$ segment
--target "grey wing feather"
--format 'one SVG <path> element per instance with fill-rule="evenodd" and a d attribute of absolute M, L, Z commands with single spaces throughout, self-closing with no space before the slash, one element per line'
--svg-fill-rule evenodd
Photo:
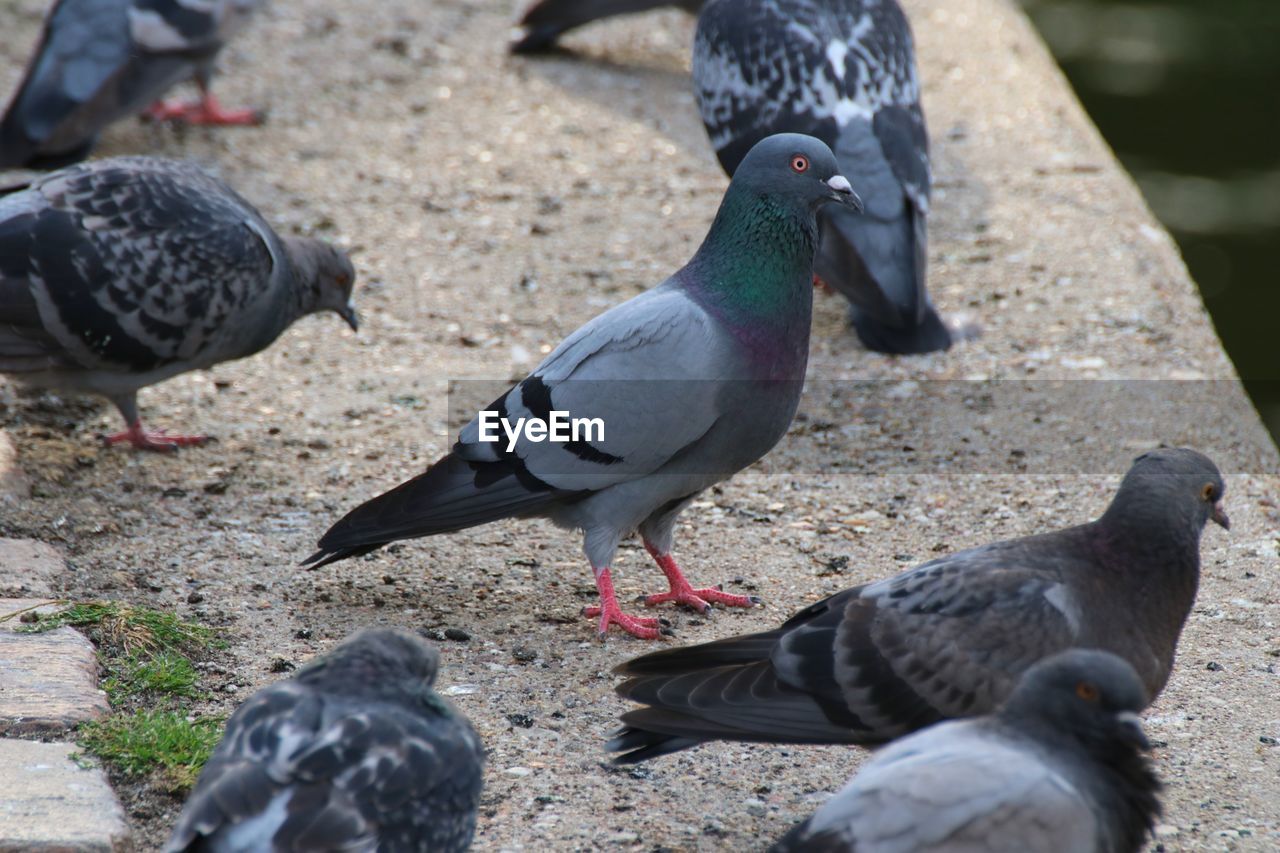
<path fill-rule="evenodd" d="M 508 419 L 534 416 L 545 419 L 551 411 L 566 411 L 573 417 L 599 418 L 603 425 L 603 439 L 585 443 L 518 442 L 514 452 L 533 476 L 558 490 L 596 490 L 653 473 L 711 429 L 720 416 L 715 388 L 727 369 L 712 343 L 718 333 L 710 316 L 676 288 L 660 286 L 598 316 L 564 341 L 528 378 L 502 398 L 498 405 Z M 506 442 L 481 442 L 478 418 L 464 428 L 454 452 L 471 461 L 494 461 L 500 457 Z"/>
<path fill-rule="evenodd" d="M 821 849 L 824 839 L 830 849 L 855 850 L 864 853 L 907 853 L 911 851 L 991 851 L 995 853 L 1085 853 L 1094 849 L 1098 826 L 1087 800 L 1029 744 L 1012 743 L 987 733 L 987 721 L 945 723 L 888 746 L 874 756 L 846 786 L 772 849 L 778 851 Z"/>
<path fill-rule="evenodd" d="M 1022 671 L 1043 656 L 1073 645 L 1079 621 L 1044 544 L 1032 539 L 986 546 L 928 563 L 900 576 L 846 591 L 806 608 L 774 631 L 646 655 L 619 667 L 619 672 L 630 677 L 616 688 L 619 695 L 645 705 L 621 716 L 625 727 L 608 746 L 624 762 L 642 761 L 710 739 L 807 743 L 882 743 L 945 719 L 987 713 L 1006 697 Z"/>
<path fill-rule="evenodd" d="M 273 322 L 271 309 L 283 307 L 284 286 L 269 287 L 277 262 L 278 240 L 249 205 L 225 185 L 193 166 L 148 158 L 119 158 L 76 167 L 49 176 L 26 190 L 26 207 L 0 219 L 0 247 L 6 257 L 3 273 L 5 291 L 15 292 L 25 284 L 29 297 L 13 296 L 10 301 L 36 302 L 42 326 L 35 331 L 58 340 L 61 357 L 89 369 L 147 371 L 178 363 L 197 366 L 253 352 L 257 327 Z"/>

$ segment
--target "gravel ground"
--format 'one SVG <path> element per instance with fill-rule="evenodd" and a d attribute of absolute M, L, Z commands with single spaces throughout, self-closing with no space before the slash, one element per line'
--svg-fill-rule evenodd
<path fill-rule="evenodd" d="M 444 679 L 491 749 L 477 849 L 757 849 L 811 811 L 858 765 L 857 749 L 711 746 L 627 772 L 610 769 L 599 748 L 623 705 L 611 696 L 610 667 L 650 646 L 617 634 L 601 645 L 576 611 L 595 594 L 575 536 L 532 521 L 499 524 L 307 573 L 295 566 L 338 514 L 418 471 L 448 447 L 447 380 L 516 378 L 580 322 L 659 281 L 687 258 L 703 235 L 725 186 L 692 105 L 686 67 L 693 22 L 674 12 L 609 23 L 569 39 L 579 59 L 513 60 L 503 55 L 512 2 L 278 2 L 225 54 L 218 89 L 226 104 L 266 106 L 270 123 L 260 130 L 180 131 L 127 122 L 106 134 L 101 154 L 144 152 L 199 158 L 221 172 L 283 229 L 326 236 L 355 251 L 365 325 L 356 337 L 333 316 L 300 321 L 269 353 L 143 392 L 143 409 L 153 425 L 213 432 L 217 444 L 167 457 L 98 448 L 92 436 L 117 424 L 107 405 L 0 391 L 0 424 L 13 433 L 34 499 L 0 509 L 0 532 L 57 542 L 69 556 L 68 596 L 117 598 L 169 608 L 224 626 L 232 645 L 208 709 L 224 712 L 270 680 L 273 657 L 300 663 L 365 624 L 460 630 L 469 639 L 443 641 Z M 1207 450 L 1228 474 L 1232 532 L 1206 532 L 1204 581 L 1171 684 L 1147 717 L 1168 794 L 1160 837 L 1165 849 L 1275 849 L 1280 843 L 1280 749 L 1259 739 L 1280 737 L 1280 597 L 1276 569 L 1280 464 L 1239 387 L 1175 250 L 1087 121 L 1022 17 L 1003 0 L 910 0 L 936 154 L 930 286 L 941 311 L 980 322 L 985 335 L 946 354 L 897 360 L 866 353 L 846 329 L 839 299 L 817 300 L 810 388 L 793 434 L 768 458 L 698 502 L 684 517 L 676 547 L 692 578 L 762 595 L 764 607 L 703 618 L 672 612 L 680 643 L 767 628 L 814 599 L 953 549 L 1085 520 L 1100 511 L 1132 455 L 1161 440 Z M 0 90 L 11 90 L 37 30 L 43 2 L 1 0 Z M 121 788 L 142 850 L 160 844 L 179 804 L 142 786 Z M 627 548 L 615 579 L 625 600 L 662 580 L 639 548 Z M 1031 381 L 1119 378 L 1171 381 L 1133 385 Z M 1140 418 L 1128 409 L 1149 390 Z"/>

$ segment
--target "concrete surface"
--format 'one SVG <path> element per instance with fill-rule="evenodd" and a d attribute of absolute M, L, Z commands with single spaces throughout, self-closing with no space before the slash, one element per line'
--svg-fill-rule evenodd
<path fill-rule="evenodd" d="M 109 710 L 105 694 L 97 688 L 97 661 L 94 647 L 80 632 L 68 627 L 32 634 L 15 632 L 17 618 L 0 623 L 0 735 L 61 735 L 82 722 L 101 718 Z M 41 599 L 0 599 L 0 616 L 37 606 Z"/>
<path fill-rule="evenodd" d="M 0 595 L 14 597 L 52 596 L 55 585 L 65 572 L 65 564 L 55 548 L 45 543 L 29 539 L 13 539 L 0 537 Z"/>
<path fill-rule="evenodd" d="M 696 249 L 725 187 L 693 106 L 687 72 L 692 21 L 674 11 L 607 23 L 568 39 L 580 56 L 521 61 L 504 56 L 504 32 L 519 10 L 513 0 L 273 3 L 223 59 L 222 100 L 268 107 L 271 121 L 263 129 L 183 132 L 126 122 L 106 134 L 102 152 L 193 156 L 214 166 L 282 228 L 329 237 L 355 249 L 363 327 L 353 336 L 333 316 L 302 321 L 266 354 L 143 391 L 142 410 L 155 426 L 213 432 L 219 443 L 166 458 L 99 448 L 92 435 L 117 426 L 109 405 L 13 396 L 0 421 L 18 444 L 33 499 L 4 507 L 0 534 L 58 541 L 68 554 L 67 593 L 163 606 L 225 627 L 233 665 L 205 675 L 213 694 L 198 709 L 222 714 L 272 679 L 273 657 L 300 663 L 365 624 L 464 629 L 470 640 L 442 643 L 442 683 L 476 725 L 491 753 L 476 849 L 761 850 L 841 785 L 863 757 L 856 749 L 712 745 L 632 771 L 612 770 L 599 749 L 625 706 L 611 695 L 610 667 L 650 647 L 617 635 L 600 645 L 576 611 L 591 600 L 591 579 L 576 536 L 536 522 L 511 522 L 415 543 L 311 573 L 296 568 L 325 527 L 350 507 L 419 471 L 449 446 L 447 380 L 518 377 L 583 321 L 666 277 Z M 930 223 L 930 288 L 942 313 L 979 321 L 985 335 L 943 355 L 893 360 L 862 351 L 846 327 L 839 299 L 817 300 L 808 392 L 792 435 L 765 460 L 699 500 L 681 519 L 676 548 L 692 580 L 759 594 L 765 606 L 703 619 L 668 610 L 681 643 L 769 628 L 817 597 L 906 568 L 939 552 L 1080 522 L 1099 513 L 1134 454 L 1160 441 L 1198 446 L 1226 471 L 1232 531 L 1205 534 L 1203 582 L 1170 685 L 1146 717 L 1167 791 L 1160 840 L 1166 850 L 1273 850 L 1280 845 L 1280 749 L 1261 739 L 1280 735 L 1279 459 L 1244 397 L 1176 250 L 1090 124 L 1021 13 L 1007 0 L 910 0 L 934 152 L 935 194 Z M 180 803 L 137 785 L 123 792 L 140 850 L 161 845 Z M 0 48 L 0 90 L 14 85 L 44 3 L 20 0 L 12 35 Z M 624 549 L 614 577 L 624 602 L 662 581 L 640 549 Z M 1102 398 L 1053 392 L 1048 379 Z M 940 435 L 916 446 L 925 425 Z"/>
<path fill-rule="evenodd" d="M 122 810 L 101 769 L 82 767 L 72 756 L 78 751 L 74 743 L 46 743 L 0 738 L 0 853 L 105 853 L 126 848 L 129 832 Z"/>

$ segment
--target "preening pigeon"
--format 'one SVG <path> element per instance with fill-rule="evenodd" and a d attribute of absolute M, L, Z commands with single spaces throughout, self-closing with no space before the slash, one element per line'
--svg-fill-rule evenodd
<path fill-rule="evenodd" d="M 619 541 L 635 530 L 670 582 L 670 592 L 648 597 L 648 605 L 671 600 L 704 611 L 711 603 L 750 607 L 750 597 L 691 587 L 671 556 L 674 520 L 695 495 L 762 457 L 783 437 L 797 408 L 807 362 L 812 300 L 810 281 L 818 209 L 827 202 L 859 203 L 827 147 L 817 139 L 788 133 L 761 141 L 747 156 L 730 185 L 706 239 L 688 264 L 660 285 L 600 315 L 573 333 L 523 381 L 489 406 L 511 426 L 522 418 L 548 424 L 557 410 L 574 419 L 600 419 L 603 436 L 553 443 L 522 429 L 517 440 L 486 441 L 479 415 L 462 430 L 454 449 L 419 476 L 351 511 L 324 534 L 309 561 L 319 565 L 369 552 L 392 541 L 455 531 L 507 517 L 542 517 L 584 531 L 584 548 L 595 574 L 601 605 L 587 614 L 598 617 L 601 636 L 611 623 L 640 638 L 659 635 L 659 620 L 625 615 L 616 601 L 610 570 Z"/>
<path fill-rule="evenodd" d="M 820 218 L 822 239 L 815 263 L 816 276 L 849 298 L 853 326 L 866 347 L 887 353 L 920 353 L 949 348 L 953 337 L 929 301 L 926 289 L 926 224 L 930 191 L 928 143 L 910 27 L 896 0 L 709 0 L 699 16 L 693 56 L 695 91 L 703 121 L 722 166 L 731 176 L 748 150 L 762 137 L 779 132 L 801 132 L 820 138 L 832 148 L 843 171 L 866 199 L 866 211 L 859 215 L 843 209 L 827 209 Z"/>
<path fill-rule="evenodd" d="M 991 853 L 1137 853 L 1161 811 L 1157 796 L 1161 787 L 1144 752 L 1150 748 L 1136 714 L 1148 701 L 1136 673 L 1126 662 L 1107 652 L 1078 649 L 1054 655 L 1028 669 L 1003 707 L 990 717 L 941 723 L 896 742 L 876 753 L 841 791 L 771 848 L 772 853 L 819 851 L 858 853 L 938 853 L 964 850 Z"/>
<path fill-rule="evenodd" d="M 416 636 L 389 628 L 364 631 L 290 677 L 253 694 L 230 718 L 223 738 L 204 768 L 180 816 L 165 851 L 237 851 L 464 851 L 471 842 L 482 784 L 483 748 L 475 731 L 461 713 L 432 689 L 438 669 L 438 652 Z"/>
<path fill-rule="evenodd" d="M 263 0 L 56 0 L 46 19 L 43 32 L 24 77 L 0 125 L 0 168 L 23 166 L 49 168 L 70 164 L 86 157 L 106 125 L 139 112 L 156 100 L 149 114 L 152 118 L 210 124 L 248 124 L 260 121 L 255 110 L 224 110 L 209 91 L 216 55 L 230 38 L 240 31 Z M 156 101 L 172 86 L 193 77 L 203 96 L 197 104 L 167 104 Z"/>
<path fill-rule="evenodd" d="M 319 240 L 278 236 L 251 205 L 220 181 L 190 163 L 130 156 L 81 164 L 41 177 L 22 190 L 0 198 L 0 371 L 32 385 L 91 392 L 105 396 L 118 406 L 128 428 L 107 438 L 108 444 L 127 440 L 140 449 L 166 449 L 202 441 L 204 437 L 168 435 L 143 430 L 137 408 L 136 391 L 181 373 L 250 355 L 267 347 L 299 317 L 326 309 L 338 313 L 355 329 L 358 321 L 350 300 L 355 273 L 345 254 Z"/>
<path fill-rule="evenodd" d="M 616 672 L 630 677 L 616 688 L 621 696 L 647 706 L 622 715 L 624 726 L 606 746 L 624 763 L 638 762 L 716 739 L 782 743 L 883 743 L 944 719 L 989 713 L 1009 694 L 1021 673 L 1037 661 L 1070 647 L 1093 647 L 1113 652 L 1134 666 L 1151 700 L 1159 694 L 1171 673 L 1178 636 L 1193 604 L 1199 578 L 1199 541 L 1210 518 L 1226 529 L 1228 520 L 1220 505 L 1225 485 L 1214 463 L 1194 450 L 1169 448 L 1151 451 L 1136 459 L 1106 512 L 1096 521 L 1054 532 L 985 545 L 936 559 L 896 576 L 841 592 L 800 611 L 776 630 L 644 655 L 620 666 Z"/>
<path fill-rule="evenodd" d="M 681 8 L 692 14 L 698 11 L 705 0 L 540 0 L 525 13 L 520 23 L 525 35 L 511 46 L 513 53 L 532 53 L 551 50 L 563 33 L 599 19 L 618 15 L 644 12 L 666 7 Z"/>

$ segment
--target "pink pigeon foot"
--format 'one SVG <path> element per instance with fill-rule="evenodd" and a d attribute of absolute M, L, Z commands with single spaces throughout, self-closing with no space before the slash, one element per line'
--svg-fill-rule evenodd
<path fill-rule="evenodd" d="M 696 589 L 691 586 L 670 554 L 659 553 L 657 549 L 646 543 L 645 547 L 668 579 L 670 588 L 668 592 L 650 595 L 645 598 L 645 605 L 651 607 L 661 603 L 670 602 L 686 605 L 701 613 L 708 612 L 712 603 L 738 607 L 751 607 L 761 602 L 757 597 L 726 593 L 720 588 L 708 588 Z"/>
<path fill-rule="evenodd" d="M 262 113 L 254 109 L 225 109 L 212 94 L 205 93 L 199 101 L 193 103 L 177 101 L 157 101 L 142 114 L 153 121 L 171 121 L 194 125 L 223 126 L 236 126 L 257 125 L 262 123 Z"/>
<path fill-rule="evenodd" d="M 815 273 L 813 276 L 813 288 L 823 293 L 828 296 L 834 294 L 834 289 Z"/>
<path fill-rule="evenodd" d="M 598 631 L 601 639 L 605 638 L 610 624 L 616 625 L 626 632 L 641 639 L 656 639 L 661 633 L 671 634 L 670 630 L 662 626 L 659 619 L 647 617 L 633 617 L 623 612 L 618 604 L 611 580 L 610 570 L 606 568 L 596 574 L 596 583 L 601 602 L 600 606 L 583 607 L 582 614 L 589 618 L 599 617 Z"/>
<path fill-rule="evenodd" d="M 107 446 L 128 442 L 136 449 L 165 452 L 172 452 L 181 446 L 193 446 L 203 444 L 209 440 L 209 436 L 201 435 L 170 435 L 161 430 L 153 431 L 143 428 L 140 419 L 131 424 L 126 430 L 100 437 Z"/>

